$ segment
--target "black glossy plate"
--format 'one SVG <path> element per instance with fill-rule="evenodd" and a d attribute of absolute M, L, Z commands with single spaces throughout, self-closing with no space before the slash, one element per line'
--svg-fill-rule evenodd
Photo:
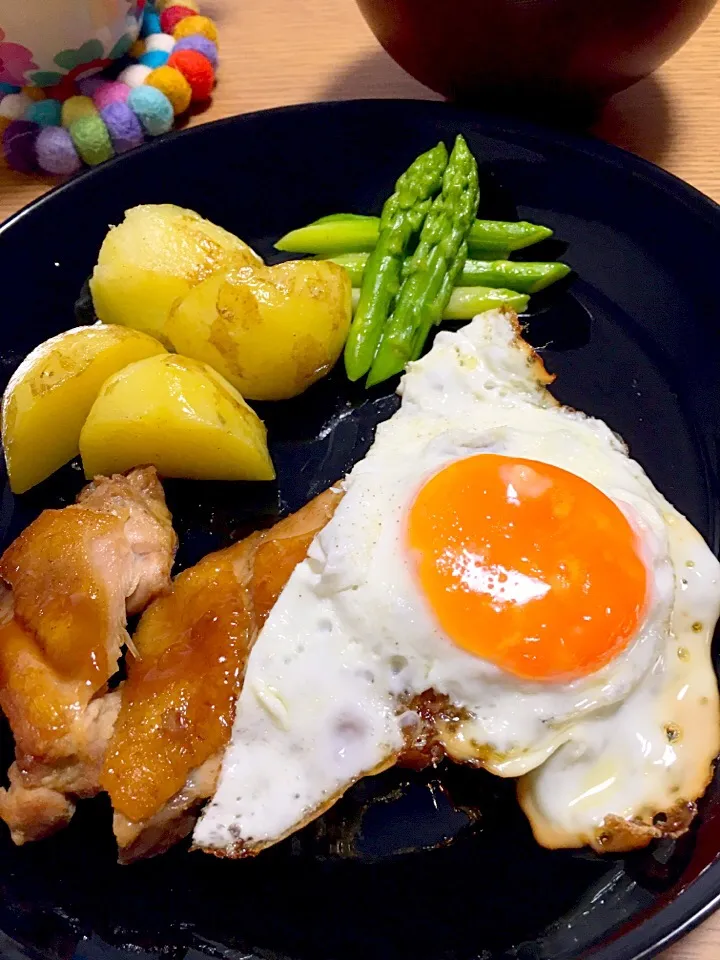
<path fill-rule="evenodd" d="M 623 436 L 658 487 L 699 528 L 717 553 L 720 542 L 720 327 L 717 304 L 720 281 L 720 213 L 716 205 L 665 173 L 614 148 L 432 103 L 363 101 L 283 109 L 220 122 L 179 134 L 79 178 L 31 206 L 0 229 L 3 384 L 22 357 L 43 338 L 75 324 L 73 309 L 109 223 L 119 223 L 125 208 L 141 202 L 170 202 L 193 207 L 272 257 L 272 240 L 291 228 L 333 211 L 377 212 L 394 179 L 418 153 L 462 130 L 481 163 L 484 216 L 535 220 L 553 226 L 558 240 L 537 255 L 562 253 L 578 274 L 572 284 L 539 300 L 526 330 L 558 377 L 556 393 L 562 400 L 602 418 Z M 720 792 L 712 786 L 693 832 L 676 844 L 667 841 L 631 857 L 599 857 L 586 851 L 554 853 L 538 848 L 514 802 L 512 784 L 469 770 L 449 767 L 415 777 L 396 771 L 362 782 L 324 819 L 253 861 L 225 862 L 177 848 L 167 855 L 132 867 L 115 866 L 108 807 L 102 798 L 84 804 L 71 828 L 49 841 L 15 850 L 0 830 L 0 954 L 49 960 L 125 960 L 159 954 L 173 958 L 272 958 L 294 960 L 633 960 L 651 955 L 714 908 L 720 896 Z M 181 565 L 304 503 L 344 473 L 368 448 L 376 424 L 397 405 L 391 392 L 365 394 L 336 373 L 300 399 L 260 409 L 268 421 L 279 485 L 165 484 L 181 540 Z M 43 507 L 69 502 L 83 482 L 72 465 L 31 493 L 15 499 L 3 488 L 0 535 L 3 546 Z M 10 742 L 4 738 L 2 768 L 7 766 Z"/>

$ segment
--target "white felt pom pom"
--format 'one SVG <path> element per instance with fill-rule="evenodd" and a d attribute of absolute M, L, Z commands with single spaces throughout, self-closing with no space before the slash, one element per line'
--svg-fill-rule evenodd
<path fill-rule="evenodd" d="M 164 33 L 158 33 L 147 37 L 145 43 L 145 52 L 159 51 L 167 53 L 171 53 L 175 45 L 175 41 L 173 37 Z"/>
<path fill-rule="evenodd" d="M 130 88 L 136 88 L 144 84 L 146 79 L 152 71 L 150 67 L 140 64 L 132 64 L 126 68 L 118 75 L 117 80 L 128 85 Z"/>
<path fill-rule="evenodd" d="M 5 95 L 0 102 L 0 116 L 13 120 L 22 118 L 27 108 L 35 101 L 25 93 L 19 92 Z"/>

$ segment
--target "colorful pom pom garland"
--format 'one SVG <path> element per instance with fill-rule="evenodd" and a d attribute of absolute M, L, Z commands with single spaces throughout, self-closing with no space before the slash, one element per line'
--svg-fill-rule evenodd
<path fill-rule="evenodd" d="M 146 4 L 140 38 L 131 47 L 128 57 L 132 61 L 113 80 L 102 73 L 78 80 L 71 94 L 51 88 L 16 88 L 0 83 L 0 139 L 7 164 L 13 169 L 27 173 L 46 173 L 62 176 L 74 174 L 84 166 L 95 166 L 142 143 L 146 138 L 159 136 L 171 130 L 176 117 L 186 111 L 191 104 L 208 100 L 212 94 L 218 62 L 218 35 L 214 22 L 199 13 L 197 0 L 156 0 Z"/>

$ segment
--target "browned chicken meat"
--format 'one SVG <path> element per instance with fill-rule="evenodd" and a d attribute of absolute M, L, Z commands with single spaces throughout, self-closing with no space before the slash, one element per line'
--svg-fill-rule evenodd
<path fill-rule="evenodd" d="M 76 504 L 62 509 L 44 511 L 8 548 L 0 560 L 0 706 L 11 725 L 17 754 L 9 772 L 9 788 L 0 790 L 0 813 L 16 844 L 44 837 L 65 825 L 73 815 L 76 799 L 97 794 L 100 767 L 119 707 L 119 691 L 107 693 L 107 682 L 116 671 L 122 647 L 127 641 L 126 616 L 141 611 L 151 600 L 170 589 L 170 573 L 177 542 L 155 468 L 141 468 L 124 475 L 97 479 L 82 491 Z"/>
<path fill-rule="evenodd" d="M 316 533 L 328 522 L 342 494 L 331 489 L 269 530 L 258 532 L 235 545 L 208 556 L 175 579 L 171 595 L 159 599 L 145 612 L 133 640 L 139 659 L 128 653 L 127 678 L 121 689 L 122 702 L 100 781 L 110 795 L 115 812 L 114 829 L 123 863 L 161 852 L 191 831 L 202 803 L 214 793 L 223 752 L 230 737 L 236 700 L 242 684 L 249 652 L 261 627 L 296 565 L 303 560 Z"/>

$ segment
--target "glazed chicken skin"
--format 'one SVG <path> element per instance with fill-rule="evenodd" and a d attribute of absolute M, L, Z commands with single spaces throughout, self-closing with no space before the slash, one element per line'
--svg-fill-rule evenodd
<path fill-rule="evenodd" d="M 119 692 L 105 692 L 128 637 L 125 629 L 127 615 L 140 612 L 152 599 L 169 590 L 176 540 L 161 485 L 153 468 L 141 468 L 124 475 L 97 479 L 84 489 L 73 506 L 43 512 L 8 548 L 0 561 L 0 708 L 12 727 L 17 752 L 9 771 L 9 789 L 0 790 L 0 817 L 8 824 L 15 844 L 42 838 L 65 826 L 73 815 L 76 799 L 97 794 L 100 767 L 119 707 Z"/>
<path fill-rule="evenodd" d="M 114 828 L 122 863 L 159 853 L 192 831 L 201 804 L 214 793 L 224 749 L 230 738 L 236 700 L 243 682 L 247 659 L 258 632 L 296 565 L 303 560 L 316 533 L 329 521 L 341 496 L 340 490 L 330 489 L 278 524 L 208 556 L 175 578 L 172 593 L 155 601 L 144 614 L 136 632 L 127 657 L 127 679 L 120 689 L 120 711 L 104 762 L 100 783 L 110 796 L 114 810 Z"/>

